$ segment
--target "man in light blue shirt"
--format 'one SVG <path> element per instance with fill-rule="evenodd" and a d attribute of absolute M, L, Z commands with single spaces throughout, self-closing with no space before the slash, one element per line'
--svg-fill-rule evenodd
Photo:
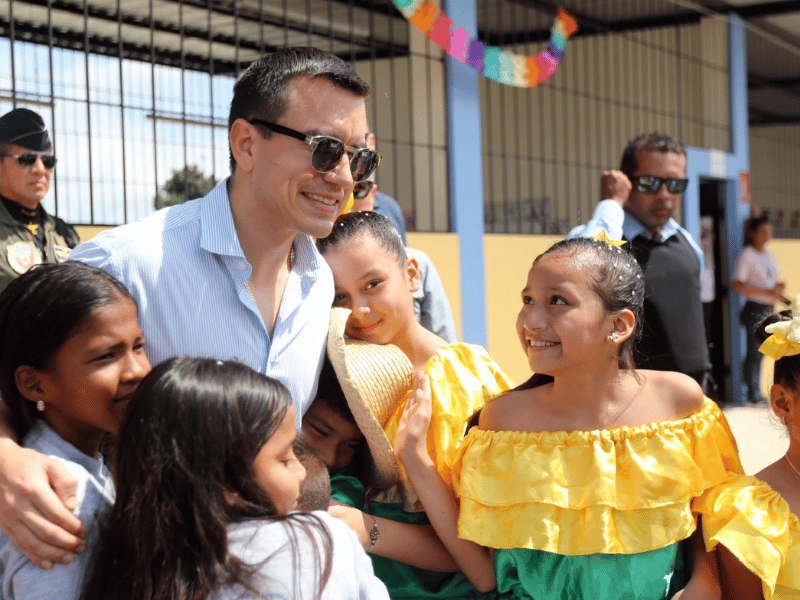
<path fill-rule="evenodd" d="M 127 284 L 139 305 L 141 323 L 152 363 L 177 354 L 239 360 L 285 384 L 293 396 L 298 422 L 313 398 L 325 348 L 329 312 L 333 298 L 333 276 L 310 238 L 327 236 L 348 199 L 355 182 L 368 178 L 380 162 L 376 152 L 365 147 L 368 129 L 364 99 L 371 89 L 350 66 L 331 54 L 312 48 L 289 48 L 272 53 L 251 65 L 235 84 L 228 124 L 232 174 L 203 199 L 166 209 L 143 220 L 104 233 L 76 249 L 71 257 L 106 269 Z M 83 542 L 76 536 L 82 527 L 46 483 L 62 491 L 72 478 L 46 458 L 15 446 L 12 432 L 0 416 L 0 526 L 23 552 L 39 565 L 70 559 Z"/>
<path fill-rule="evenodd" d="M 567 237 L 592 237 L 605 230 L 611 239 L 625 239 L 642 269 L 645 282 L 643 333 L 634 351 L 637 368 L 678 371 L 693 377 L 705 388 L 709 381 L 710 367 L 700 292 L 700 275 L 704 261 L 702 251 L 690 234 L 673 219 L 688 182 L 686 178 L 686 151 L 682 144 L 666 134 L 654 132 L 640 135 L 630 142 L 623 153 L 620 170 L 605 171 L 601 179 L 601 201 L 589 223 L 572 230 Z"/>

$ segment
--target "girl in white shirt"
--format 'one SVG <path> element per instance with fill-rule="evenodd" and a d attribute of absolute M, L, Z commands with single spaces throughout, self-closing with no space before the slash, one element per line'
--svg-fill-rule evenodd
<path fill-rule="evenodd" d="M 294 455 L 295 413 L 288 391 L 282 384 L 234 361 L 177 357 L 159 364 L 141 384 L 119 434 L 115 464 L 117 498 L 96 548 L 83 593 L 84 599 L 189 600 L 248 598 L 389 599 L 384 585 L 374 576 L 370 560 L 346 525 L 322 511 L 295 513 L 305 470 Z"/>

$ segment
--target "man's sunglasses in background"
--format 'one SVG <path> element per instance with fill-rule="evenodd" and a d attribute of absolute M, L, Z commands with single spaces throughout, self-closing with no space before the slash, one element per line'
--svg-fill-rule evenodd
<path fill-rule="evenodd" d="M 684 178 L 659 178 L 654 176 L 646 175 L 645 176 L 631 177 L 630 179 L 638 191 L 647 194 L 657 194 L 662 184 L 666 185 L 669 192 L 675 194 L 684 192 L 688 184 L 688 179 Z"/>
<path fill-rule="evenodd" d="M 56 161 L 56 157 L 51 154 L 47 154 L 39 152 L 25 152 L 12 155 L 1 155 L 4 157 L 12 158 L 16 159 L 19 165 L 23 167 L 30 167 L 34 165 L 38 157 L 41 157 L 44 168 L 50 169 L 54 168 Z"/>
<path fill-rule="evenodd" d="M 355 182 L 359 182 L 368 178 L 379 165 L 381 157 L 376 151 L 366 148 L 356 148 L 345 145 L 341 140 L 332 136 L 324 135 L 312 136 L 284 126 L 272 123 L 259 119 L 249 119 L 250 123 L 268 128 L 276 133 L 297 139 L 311 146 L 312 150 L 311 162 L 314 169 L 319 172 L 324 173 L 332 171 L 340 161 L 344 154 L 348 154 L 352 176 Z"/>
<path fill-rule="evenodd" d="M 354 184 L 353 193 L 354 198 L 358 199 L 362 199 L 367 196 L 375 185 L 376 185 L 374 181 L 369 180 L 360 181 Z"/>

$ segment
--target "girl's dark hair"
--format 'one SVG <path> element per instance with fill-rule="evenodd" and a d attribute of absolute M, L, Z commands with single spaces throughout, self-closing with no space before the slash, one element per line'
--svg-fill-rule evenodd
<path fill-rule="evenodd" d="M 767 215 L 759 215 L 761 216 L 749 217 L 745 223 L 744 235 L 745 245 L 753 246 L 754 242 L 754 237 L 760 227 L 765 224 L 769 224 L 771 221 Z"/>
<path fill-rule="evenodd" d="M 330 574 L 331 537 L 321 520 L 312 514 L 278 516 L 268 495 L 253 477 L 253 464 L 257 454 L 282 423 L 292 402 L 284 385 L 234 361 L 178 357 L 159 364 L 139 385 L 118 436 L 115 464 L 116 502 L 106 518 L 95 550 L 83 592 L 83 599 L 204 600 L 220 586 L 239 584 L 254 593 L 267 595 L 267 590 L 253 590 L 249 581 L 259 565 L 246 565 L 229 553 L 227 525 L 253 519 L 282 519 L 291 527 L 293 551 L 298 558 L 296 539 L 298 530 L 314 543 L 313 529 L 323 538 L 323 552 L 316 552 L 316 572 L 322 572 L 318 593 L 322 590 Z"/>
<path fill-rule="evenodd" d="M 779 359 L 774 362 L 774 370 L 773 383 L 782 385 L 788 389 L 797 389 L 800 384 L 800 355 L 786 356 Z M 771 334 L 766 332 L 766 327 L 771 324 L 784 321 L 790 321 L 793 317 L 790 309 L 778 313 L 768 315 L 758 323 L 753 331 L 753 337 L 760 346 Z"/>
<path fill-rule="evenodd" d="M 610 313 L 628 309 L 635 315 L 635 324 L 633 334 L 621 345 L 618 361 L 619 369 L 635 369 L 634 346 L 641 334 L 645 285 L 640 266 L 633 256 L 624 248 L 616 247 L 606 242 L 590 238 L 571 238 L 557 242 L 534 260 L 534 265 L 545 256 L 558 254 L 585 262 L 585 270 L 593 289 L 602 300 L 605 310 Z M 535 374 L 516 389 L 529 389 L 554 380 L 549 375 Z"/>
<path fill-rule="evenodd" d="M 9 410 L 14 431 L 21 440 L 41 413 L 35 410 L 34 403 L 22 395 L 16 385 L 15 374 L 19 366 L 28 365 L 40 371 L 49 369 L 53 359 L 65 342 L 89 324 L 92 314 L 98 309 L 125 298 L 136 304 L 130 293 L 124 285 L 103 270 L 76 262 L 42 264 L 34 267 L 11 282 L 0 295 L 0 393 Z"/>
<path fill-rule="evenodd" d="M 407 257 L 402 239 L 396 229 L 386 217 L 377 213 L 368 211 L 342 214 L 335 222 L 331 232 L 328 237 L 317 240 L 316 244 L 320 253 L 324 255 L 328 250 L 340 247 L 343 243 L 360 237 L 365 234 L 369 234 L 378 244 L 385 251 L 396 260 L 403 269 L 406 265 Z"/>

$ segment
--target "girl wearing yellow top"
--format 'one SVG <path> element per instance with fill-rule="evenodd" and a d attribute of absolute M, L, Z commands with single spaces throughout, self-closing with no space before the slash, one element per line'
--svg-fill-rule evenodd
<path fill-rule="evenodd" d="M 695 502 L 694 508 L 702 515 L 703 532 L 707 548 L 717 548 L 720 562 L 723 597 L 728 598 L 779 600 L 800 600 L 800 295 L 792 303 L 792 310 L 766 317 L 757 327 L 754 338 L 762 343 L 760 351 L 775 360 L 773 385 L 769 396 L 773 412 L 785 424 L 790 440 L 789 449 L 783 457 L 754 476 L 732 476 L 728 482 L 711 490 Z"/>
<path fill-rule="evenodd" d="M 412 294 L 419 289 L 420 281 L 416 261 L 407 257 L 399 234 L 385 217 L 373 212 L 358 212 L 343 215 L 337 220 L 330 235 L 317 241 L 317 247 L 332 269 L 335 285 L 334 306 L 351 310 L 344 331 L 348 337 L 376 344 L 393 344 L 405 353 L 417 374 L 427 373 L 431 381 L 434 419 L 423 443 L 432 462 L 437 483 L 453 498 L 450 472 L 470 416 L 485 405 L 486 401 L 511 388 L 513 384 L 481 346 L 462 343 L 449 344 L 420 325 L 415 319 Z M 366 537 L 375 525 L 380 532 L 386 519 L 409 524 L 433 524 L 441 537 L 435 521 L 441 517 L 441 510 L 434 514 L 424 511 L 426 489 L 411 488 L 404 476 L 397 484 L 376 494 L 369 494 L 364 516 L 343 516 L 364 542 L 372 555 L 376 573 L 386 584 L 393 600 L 447 598 L 492 598 L 495 585 L 493 570 L 485 568 L 474 556 L 485 553 L 483 548 L 456 538 L 455 531 L 456 504 L 449 502 L 446 523 L 452 523 L 452 535 L 441 539 L 463 573 L 444 573 L 433 563 L 426 569 L 415 569 L 399 564 L 388 540 L 378 537 L 374 546 Z M 381 425 L 390 443 L 394 445 L 398 425 L 406 403 L 403 398 Z M 430 549 L 419 543 L 415 548 L 418 563 L 425 562 Z M 405 546 L 415 545 L 410 531 L 404 535 Z M 332 486 L 337 494 L 337 480 L 334 476 Z"/>
<path fill-rule="evenodd" d="M 535 375 L 519 387 L 490 401 L 481 411 L 479 425 L 470 430 L 460 448 L 451 474 L 459 501 L 458 536 L 491 550 L 499 594 L 504 597 L 540 599 L 645 599 L 713 597 L 718 592 L 713 555 L 699 554 L 693 570 L 683 552 L 696 527 L 690 501 L 741 468 L 732 435 L 716 404 L 705 398 L 695 380 L 677 373 L 634 370 L 631 350 L 640 326 L 644 289 L 640 267 L 627 252 L 606 242 L 589 239 L 571 239 L 557 243 L 534 261 L 522 294 L 522 307 L 517 320 L 518 335 Z M 395 447 L 418 493 L 430 469 L 419 439 L 427 424 L 429 409 L 425 393 L 418 392 L 407 406 Z M 433 505 L 425 505 L 429 514 L 435 513 Z"/>

